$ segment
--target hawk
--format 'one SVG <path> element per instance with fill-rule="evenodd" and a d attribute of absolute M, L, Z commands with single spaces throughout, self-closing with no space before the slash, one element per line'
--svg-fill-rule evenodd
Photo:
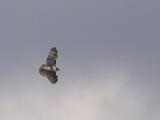
<path fill-rule="evenodd" d="M 60 68 L 56 67 L 56 61 L 58 57 L 58 49 L 57 51 L 56 47 L 54 47 L 50 49 L 48 56 L 46 60 L 46 64 L 42 64 L 39 69 L 39 73 L 43 76 L 46 76 L 51 83 L 55 84 L 58 80 L 58 76 L 56 74 L 57 71 L 59 71 L 59 69 Z"/>

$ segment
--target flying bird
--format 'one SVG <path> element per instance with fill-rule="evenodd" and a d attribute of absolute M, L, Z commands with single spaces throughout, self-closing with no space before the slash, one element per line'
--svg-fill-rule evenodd
<path fill-rule="evenodd" d="M 50 49 L 48 56 L 46 60 L 46 64 L 42 64 L 39 69 L 39 73 L 43 76 L 46 76 L 50 82 L 54 84 L 58 81 L 58 77 L 56 73 L 58 70 L 59 72 L 59 69 L 56 65 L 56 61 L 58 57 L 58 49 L 57 51 L 56 47 L 54 47 Z"/>

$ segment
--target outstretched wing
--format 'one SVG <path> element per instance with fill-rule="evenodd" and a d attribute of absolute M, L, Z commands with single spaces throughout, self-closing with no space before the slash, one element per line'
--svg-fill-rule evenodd
<path fill-rule="evenodd" d="M 51 66 L 56 66 L 56 60 L 58 56 L 58 52 L 56 48 L 54 47 L 55 48 L 51 48 L 48 55 L 46 62 L 47 65 L 53 67 Z"/>
<path fill-rule="evenodd" d="M 58 81 L 58 78 L 55 71 L 53 70 L 52 70 L 47 73 L 47 77 L 50 82 L 54 84 Z"/>

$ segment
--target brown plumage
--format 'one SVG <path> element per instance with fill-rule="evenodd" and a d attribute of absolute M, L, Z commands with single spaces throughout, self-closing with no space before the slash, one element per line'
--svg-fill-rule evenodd
<path fill-rule="evenodd" d="M 39 69 L 39 72 L 42 76 L 46 76 L 50 82 L 54 84 L 55 83 L 58 81 L 58 76 L 56 75 L 56 71 L 59 71 L 59 68 L 56 67 L 56 60 L 58 56 L 58 54 L 57 56 L 58 52 L 56 48 L 54 47 L 55 48 L 51 48 L 49 52 L 48 56 L 46 60 L 46 64 L 42 64 Z"/>

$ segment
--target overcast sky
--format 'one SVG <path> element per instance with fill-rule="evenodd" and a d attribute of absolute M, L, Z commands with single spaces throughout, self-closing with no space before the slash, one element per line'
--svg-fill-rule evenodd
<path fill-rule="evenodd" d="M 52 0 L 1 0 L 0 3 L 0 68 L 0 119 L 3 120 L 89 120 L 160 120 L 160 105 L 160 53 L 160 9 L 158 0 Z M 38 70 L 40 65 L 44 63 L 48 54 L 49 49 L 55 45 L 59 51 L 59 57 L 56 65 L 60 67 L 60 72 L 58 72 L 59 80 L 55 85 L 51 84 L 46 78 L 39 75 Z"/>

